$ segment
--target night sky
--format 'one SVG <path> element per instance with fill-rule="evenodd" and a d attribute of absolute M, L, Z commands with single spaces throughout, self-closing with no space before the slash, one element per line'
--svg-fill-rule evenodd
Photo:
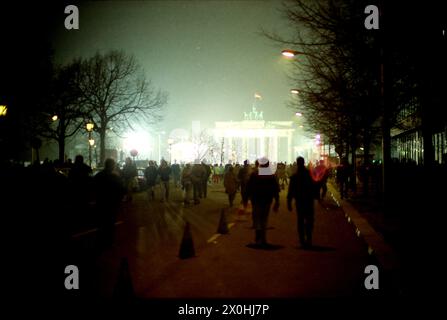
<path fill-rule="evenodd" d="M 192 120 L 200 120 L 203 126 L 214 127 L 214 121 L 243 120 L 243 112 L 251 109 L 255 91 L 263 96 L 260 106 L 267 120 L 291 120 L 293 112 L 285 106 L 290 97 L 287 70 L 291 65 L 279 55 L 282 49 L 260 34 L 262 29 L 284 33 L 288 30 L 280 11 L 282 5 L 280 1 L 183 1 L 101 2 L 80 4 L 80 29 L 69 31 L 63 28 L 63 20 L 59 22 L 53 42 L 56 63 L 66 63 L 77 57 L 88 57 L 99 51 L 107 51 L 111 49 L 122 49 L 136 57 L 155 87 L 168 92 L 169 99 L 161 129 L 169 131 L 178 127 L 189 129 Z"/>

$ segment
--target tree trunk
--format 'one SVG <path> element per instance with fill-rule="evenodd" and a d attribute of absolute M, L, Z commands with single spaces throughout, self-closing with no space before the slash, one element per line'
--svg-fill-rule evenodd
<path fill-rule="evenodd" d="M 106 138 L 106 126 L 101 126 L 101 129 L 99 130 L 100 140 L 100 166 L 103 166 L 104 164 L 106 153 L 105 155 L 106 150 L 105 146 Z"/>
<path fill-rule="evenodd" d="M 37 163 L 40 164 L 40 151 L 39 153 L 40 148 L 35 148 L 34 151 L 35 149 L 36 159 Z"/>
<path fill-rule="evenodd" d="M 357 188 L 356 181 L 356 173 L 357 169 L 356 160 L 356 148 L 355 135 L 353 134 L 351 142 L 351 167 L 352 165 L 351 178 L 350 176 L 351 181 L 350 185 L 353 192 L 356 193 Z"/>
<path fill-rule="evenodd" d="M 63 136 L 59 136 L 58 139 L 58 157 L 60 162 L 63 163 L 65 162 L 65 137 Z"/>
<path fill-rule="evenodd" d="M 363 145 L 364 151 L 363 149 L 364 160 L 362 173 L 363 183 L 363 192 L 364 196 L 367 196 L 369 192 L 369 178 L 370 170 L 369 172 L 370 164 L 369 154 L 370 152 L 370 135 L 367 129 L 366 128 L 363 138 Z"/>

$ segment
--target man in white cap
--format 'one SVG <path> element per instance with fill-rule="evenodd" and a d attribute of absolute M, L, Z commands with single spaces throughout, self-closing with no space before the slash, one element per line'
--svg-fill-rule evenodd
<path fill-rule="evenodd" d="M 255 172 L 251 175 L 247 185 L 247 189 L 248 197 L 251 201 L 253 209 L 253 216 L 255 232 L 255 242 L 257 246 L 264 247 L 268 246 L 266 239 L 266 233 L 268 216 L 274 198 L 275 201 L 273 209 L 276 213 L 279 208 L 279 191 L 280 193 L 279 185 L 276 178 L 273 174 L 270 165 L 269 158 L 263 157 L 258 160 L 259 165 L 258 172 Z"/>

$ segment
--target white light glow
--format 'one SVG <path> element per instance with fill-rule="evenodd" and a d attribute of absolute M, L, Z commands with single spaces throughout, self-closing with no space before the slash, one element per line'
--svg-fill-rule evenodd
<path fill-rule="evenodd" d="M 295 53 L 291 50 L 284 50 L 281 52 L 283 56 L 288 57 L 294 57 L 295 55 Z"/>
<path fill-rule="evenodd" d="M 180 142 L 173 145 L 172 146 L 171 154 L 172 160 L 173 163 L 175 159 L 178 162 L 192 163 L 195 159 L 197 156 L 197 145 L 191 142 L 185 141 L 187 142 Z"/>
<path fill-rule="evenodd" d="M 131 150 L 136 149 L 138 153 L 139 158 L 144 159 L 150 159 L 152 150 L 150 136 L 148 132 L 140 131 L 135 132 L 130 132 L 124 136 L 126 137 L 123 142 L 123 149 L 127 156 L 129 156 Z"/>

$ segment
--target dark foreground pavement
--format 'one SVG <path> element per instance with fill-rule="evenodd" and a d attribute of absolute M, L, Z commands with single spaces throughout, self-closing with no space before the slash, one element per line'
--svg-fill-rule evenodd
<path fill-rule="evenodd" d="M 251 227 L 251 214 L 240 215 L 237 208 L 228 208 L 225 194 L 221 186 L 212 186 L 208 196 L 199 205 L 187 207 L 182 206 L 180 189 L 174 192 L 171 201 L 163 203 L 159 201 L 148 201 L 145 193 L 136 194 L 132 203 L 125 204 L 116 227 L 116 240 L 113 246 L 98 256 L 85 254 L 95 246 L 94 231 L 76 235 L 74 240 L 80 260 L 80 270 L 87 270 L 82 282 L 87 295 L 93 298 L 111 298 L 116 293 L 118 278 L 125 272 L 130 280 L 135 296 L 140 299 L 167 298 L 268 298 L 359 297 L 375 295 L 381 290 L 365 290 L 365 266 L 375 263 L 374 258 L 368 254 L 368 247 L 345 218 L 344 212 L 329 198 L 320 203 L 316 202 L 316 215 L 314 233 L 314 248 L 306 251 L 299 246 L 296 228 L 296 213 L 286 211 L 285 190 L 281 194 L 281 206 L 278 213 L 270 212 L 267 240 L 275 246 L 269 250 L 257 249 L 246 246 L 253 242 L 254 231 Z M 195 256 L 184 260 L 178 257 L 186 220 L 190 223 Z M 229 234 L 221 235 L 216 233 L 221 217 L 221 209 L 225 207 L 225 216 L 229 227 Z M 128 263 L 128 272 L 119 266 L 124 257 Z"/>

